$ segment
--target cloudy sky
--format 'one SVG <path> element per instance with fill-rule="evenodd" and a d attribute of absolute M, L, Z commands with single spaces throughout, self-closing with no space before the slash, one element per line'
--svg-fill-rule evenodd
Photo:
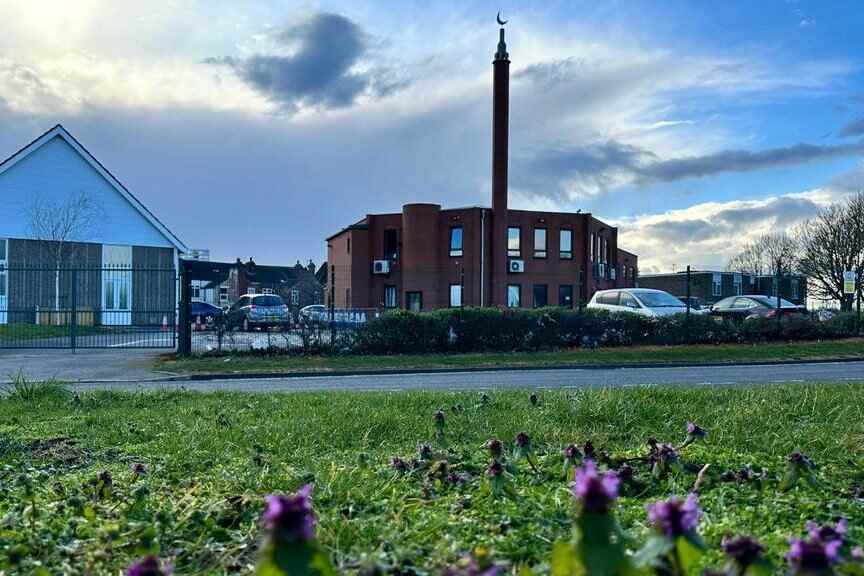
<path fill-rule="evenodd" d="M 409 201 L 434 201 L 447 206 L 487 204 L 490 195 L 491 59 L 497 41 L 496 10 L 511 20 L 506 34 L 511 58 L 511 207 L 589 211 L 622 227 L 622 246 L 639 254 L 642 272 L 685 266 L 718 266 L 750 236 L 795 224 L 825 204 L 864 186 L 864 6 L 858 0 L 766 0 L 758 2 L 623 1 L 375 2 L 246 1 L 0 0 L 0 156 L 5 157 L 59 121 L 190 246 L 210 248 L 215 259 L 255 256 L 257 262 L 284 263 L 325 257 L 325 237 L 370 212 L 397 211 Z"/>

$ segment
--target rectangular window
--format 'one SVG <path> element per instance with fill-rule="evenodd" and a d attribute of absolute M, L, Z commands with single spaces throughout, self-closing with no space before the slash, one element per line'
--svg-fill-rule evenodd
<path fill-rule="evenodd" d="M 412 292 L 406 292 L 406 301 L 408 310 L 414 312 L 418 312 L 422 311 L 423 306 L 422 299 L 422 292 L 416 291 Z"/>
<path fill-rule="evenodd" d="M 517 308 L 521 307 L 521 285 L 517 284 L 509 284 L 507 291 L 507 304 L 508 308 Z"/>
<path fill-rule="evenodd" d="M 297 306 L 300 304 L 300 291 L 297 289 L 292 289 L 290 293 L 290 300 L 292 305 Z M 265 291 L 264 294 L 269 293 Z M 272 289 L 271 291 L 270 293 L 272 293 Z"/>
<path fill-rule="evenodd" d="M 398 232 L 394 229 L 388 229 L 384 231 L 384 259 L 389 260 L 396 260 L 398 253 Z"/>
<path fill-rule="evenodd" d="M 559 255 L 560 259 L 572 259 L 572 230 L 568 229 L 561 229 L 559 239 Z"/>
<path fill-rule="evenodd" d="M 350 308 L 352 304 L 351 303 L 351 292 L 350 288 L 346 288 L 345 293 L 345 307 Z"/>
<path fill-rule="evenodd" d="M 534 285 L 533 288 L 533 304 L 532 302 L 534 308 L 540 308 L 548 306 L 548 289 L 547 285 Z"/>
<path fill-rule="evenodd" d="M 712 273 L 712 296 L 718 297 L 722 295 L 722 274 L 718 273 Z"/>
<path fill-rule="evenodd" d="M 385 308 L 397 308 L 397 290 L 396 286 L 389 285 L 384 287 L 384 304 Z"/>
<path fill-rule="evenodd" d="M 273 294 L 274 292 L 272 288 L 262 288 L 261 294 Z"/>
<path fill-rule="evenodd" d="M 739 273 L 733 273 L 733 279 L 734 291 L 735 295 L 742 295 L 743 291 L 742 286 L 742 275 Z"/>
<path fill-rule="evenodd" d="M 558 296 L 558 305 L 563 308 L 573 308 L 573 285 L 559 285 Z"/>
<path fill-rule="evenodd" d="M 450 307 L 462 307 L 462 286 L 459 284 L 450 284 Z"/>
<path fill-rule="evenodd" d="M 508 230 L 508 256 L 515 257 L 519 257 L 521 254 L 521 230 L 517 227 L 510 227 Z"/>
<path fill-rule="evenodd" d="M 200 286 L 197 281 L 193 281 L 191 287 L 191 299 L 195 300 L 199 300 L 201 291 Z"/>
<path fill-rule="evenodd" d="M 463 228 L 459 226 L 450 228 L 450 242 L 449 255 L 452 257 L 461 257 L 463 254 Z"/>
<path fill-rule="evenodd" d="M 590 261 L 593 262 L 595 261 L 595 237 L 594 233 L 590 233 L 590 242 L 589 249 L 590 257 Z"/>
<path fill-rule="evenodd" d="M 350 255 L 351 249 L 351 237 L 347 238 L 346 249 L 347 253 L 349 253 Z"/>
<path fill-rule="evenodd" d="M 609 251 L 608 240 L 605 238 L 603 238 L 602 249 L 602 263 L 607 264 L 609 260 L 608 255 L 609 257 Z"/>
<path fill-rule="evenodd" d="M 229 303 L 228 288 L 227 286 L 219 286 L 219 301 L 221 305 L 226 305 Z"/>
<path fill-rule="evenodd" d="M 247 289 L 247 293 L 250 294 L 256 294 L 256 288 L 254 287 L 250 287 Z"/>
<path fill-rule="evenodd" d="M 799 299 L 799 283 L 798 279 L 793 278 L 791 281 L 791 297 L 793 301 Z"/>
<path fill-rule="evenodd" d="M 535 228 L 534 233 L 534 258 L 547 258 L 547 230 L 544 228 Z"/>

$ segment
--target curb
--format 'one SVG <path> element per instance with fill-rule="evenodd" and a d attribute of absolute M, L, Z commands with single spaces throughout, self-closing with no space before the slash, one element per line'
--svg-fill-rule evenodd
<path fill-rule="evenodd" d="M 129 380 L 79 380 L 71 383 L 158 383 L 228 380 L 282 379 L 336 377 L 441 374 L 449 374 L 487 372 L 513 372 L 565 370 L 594 370 L 686 368 L 736 367 L 793 365 L 864 362 L 864 357 L 842 357 L 836 358 L 774 360 L 746 362 L 705 362 L 675 363 L 650 362 L 638 363 L 598 364 L 568 364 L 537 366 L 520 366 L 445 368 L 418 368 L 367 370 L 313 371 L 305 372 L 234 372 L 173 375 L 149 379 Z"/>

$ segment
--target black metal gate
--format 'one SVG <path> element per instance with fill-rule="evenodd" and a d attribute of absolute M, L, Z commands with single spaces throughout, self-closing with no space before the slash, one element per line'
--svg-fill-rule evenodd
<path fill-rule="evenodd" d="M 175 348 L 177 344 L 178 278 L 174 268 L 106 267 L 93 268 L 72 267 L 44 268 L 9 267 L 0 269 L 0 348 Z"/>

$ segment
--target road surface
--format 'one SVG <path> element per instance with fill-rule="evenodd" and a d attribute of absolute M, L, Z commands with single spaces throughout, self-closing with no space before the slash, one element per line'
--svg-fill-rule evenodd
<path fill-rule="evenodd" d="M 701 367 L 652 367 L 555 369 L 543 370 L 517 370 L 342 376 L 291 376 L 276 378 L 241 378 L 206 380 L 172 381 L 75 383 L 72 387 L 81 391 L 99 389 L 129 390 L 175 388 L 202 391 L 228 390 L 251 392 L 268 392 L 338 390 L 364 391 L 375 390 L 459 390 L 503 388 L 560 388 L 645 386 L 663 384 L 692 386 L 746 384 L 765 384 L 783 382 L 864 382 L 864 361 L 839 362 Z"/>

